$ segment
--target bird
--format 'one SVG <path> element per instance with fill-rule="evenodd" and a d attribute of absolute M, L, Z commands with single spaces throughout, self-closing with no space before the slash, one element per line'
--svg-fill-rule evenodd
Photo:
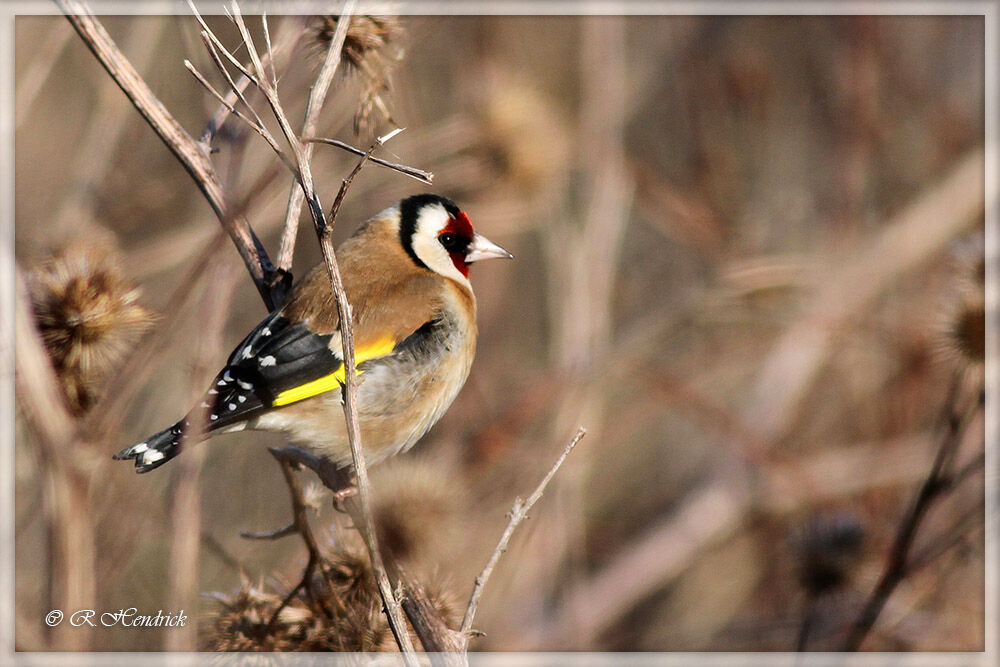
<path fill-rule="evenodd" d="M 358 384 L 357 401 L 361 440 L 372 465 L 412 447 L 447 410 L 468 378 L 477 342 L 476 299 L 468 276 L 471 263 L 493 258 L 513 258 L 512 254 L 475 231 L 468 215 L 452 201 L 438 194 L 413 194 L 372 217 L 335 251 L 352 314 Z M 352 461 L 343 409 L 344 370 L 338 309 L 325 264 L 320 263 L 293 287 L 288 299 L 260 322 L 234 349 L 197 406 L 171 426 L 113 455 L 116 460 L 133 460 L 138 473 L 154 470 L 180 454 L 187 446 L 219 434 L 250 430 L 278 432 L 339 467 L 350 467 Z"/>

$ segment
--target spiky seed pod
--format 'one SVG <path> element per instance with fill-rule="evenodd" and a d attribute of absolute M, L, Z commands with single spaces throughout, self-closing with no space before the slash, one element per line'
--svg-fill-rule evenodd
<path fill-rule="evenodd" d="M 151 313 L 138 304 L 139 291 L 123 278 L 115 253 L 109 248 L 78 242 L 55 252 L 38 263 L 26 276 L 37 326 L 63 387 L 71 409 L 79 415 L 86 411 L 108 375 L 153 320 Z"/>
<path fill-rule="evenodd" d="M 203 636 L 204 649 L 215 651 L 390 651 L 397 649 L 386 619 L 374 575 L 360 539 L 341 541 L 310 583 L 310 593 L 301 592 L 288 603 L 271 626 L 268 622 L 285 597 L 285 593 L 269 593 L 244 581 L 239 590 L 230 595 L 215 593 L 208 596 L 218 601 L 222 607 L 211 618 Z M 457 627 L 456 607 L 440 585 L 433 585 L 428 589 L 427 598 L 449 626 Z"/>
<path fill-rule="evenodd" d="M 945 358 L 958 364 L 961 369 L 972 371 L 982 368 L 985 360 L 985 268 L 983 247 L 977 243 L 971 243 L 960 247 L 956 254 L 956 264 L 953 284 L 942 314 L 938 337 L 941 350 Z"/>
<path fill-rule="evenodd" d="M 386 49 L 394 44 L 402 34 L 402 27 L 397 17 L 389 16 L 358 15 L 353 17 L 344 42 L 343 55 L 349 65 L 358 70 L 364 70 L 369 64 L 368 59 L 377 55 L 383 55 Z M 325 48 L 329 45 L 341 17 L 329 15 L 321 17 L 315 29 L 317 41 Z"/>
<path fill-rule="evenodd" d="M 980 365 L 984 363 L 985 355 L 985 304 L 983 300 L 978 298 L 966 298 L 954 314 L 948 335 L 955 349 L 966 362 L 972 365 Z"/>
<path fill-rule="evenodd" d="M 392 68 L 403 56 L 399 43 L 404 31 L 398 18 L 390 16 L 359 15 L 352 17 L 342 51 L 342 56 L 351 70 L 361 75 L 363 92 L 354 118 L 355 134 L 371 130 L 375 123 L 374 115 L 377 110 L 384 120 L 394 122 L 382 96 L 389 88 L 389 79 Z M 318 18 L 313 28 L 315 52 L 325 54 L 341 17 L 328 15 Z"/>
<path fill-rule="evenodd" d="M 339 546 L 309 584 L 310 591 L 297 594 L 281 612 L 272 626 L 267 624 L 286 594 L 266 593 L 245 583 L 233 595 L 211 594 L 223 606 L 214 616 L 205 635 L 205 648 L 216 651 L 371 651 L 391 647 L 392 636 L 381 610 L 382 604 L 370 565 L 360 546 L 353 544 Z"/>

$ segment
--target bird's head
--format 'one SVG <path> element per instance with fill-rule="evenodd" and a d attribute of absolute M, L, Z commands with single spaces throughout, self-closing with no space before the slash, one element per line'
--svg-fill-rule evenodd
<path fill-rule="evenodd" d="M 402 200 L 399 207 L 400 221 L 400 241 L 411 258 L 422 267 L 459 282 L 468 281 L 469 265 L 477 261 L 493 258 L 513 258 L 512 254 L 481 235 L 476 233 L 467 214 L 460 210 L 450 199 L 432 194 L 419 194 Z"/>

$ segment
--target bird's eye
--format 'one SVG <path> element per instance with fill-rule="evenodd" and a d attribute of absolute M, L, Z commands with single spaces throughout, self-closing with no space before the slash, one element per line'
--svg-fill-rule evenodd
<path fill-rule="evenodd" d="M 439 236 L 439 241 L 445 249 L 452 249 L 456 247 L 459 240 L 457 235 L 452 233 L 444 233 Z"/>

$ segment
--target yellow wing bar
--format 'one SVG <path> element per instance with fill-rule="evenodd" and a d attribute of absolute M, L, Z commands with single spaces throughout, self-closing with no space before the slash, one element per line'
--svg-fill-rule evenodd
<path fill-rule="evenodd" d="M 279 393 L 272 403 L 272 407 L 279 407 L 293 403 L 339 388 L 345 381 L 345 370 L 343 365 L 332 373 L 327 375 Z M 357 366 L 366 361 L 392 353 L 396 343 L 390 339 L 381 339 L 370 345 L 355 350 L 355 362 Z M 363 371 L 359 368 L 356 372 L 360 375 Z"/>

